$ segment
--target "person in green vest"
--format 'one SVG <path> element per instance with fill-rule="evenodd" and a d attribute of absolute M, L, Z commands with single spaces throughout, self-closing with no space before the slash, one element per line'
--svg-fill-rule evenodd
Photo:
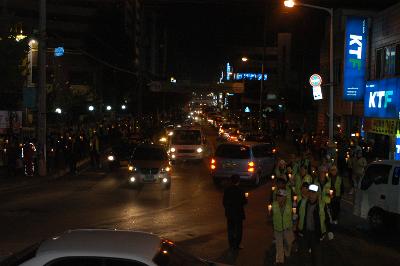
<path fill-rule="evenodd" d="M 276 186 L 273 186 L 272 192 L 270 201 L 271 203 L 277 200 L 277 194 L 278 190 L 286 190 L 286 194 L 289 201 L 291 201 L 293 192 L 292 194 L 291 190 L 289 185 L 288 187 L 288 183 L 285 178 L 278 178 L 276 181 Z"/>
<path fill-rule="evenodd" d="M 276 265 L 283 265 L 285 258 L 289 257 L 291 253 L 292 244 L 294 240 L 292 218 L 293 220 L 292 206 L 291 202 L 287 198 L 287 192 L 283 189 L 279 189 L 277 192 L 277 198 L 272 204 L 272 219 L 273 223 L 274 235 L 276 243 Z"/>
<path fill-rule="evenodd" d="M 299 167 L 304 167 L 307 171 L 307 173 L 311 174 L 311 159 L 310 161 L 311 154 L 308 152 L 304 152 L 306 153 L 303 153 L 300 161 L 299 162 Z"/>
<path fill-rule="evenodd" d="M 332 240 L 334 236 L 331 231 L 330 220 L 328 217 L 328 210 L 324 201 L 320 199 L 319 186 L 315 184 L 310 184 L 308 191 L 308 198 L 302 201 L 297 207 L 299 216 L 298 225 L 297 224 L 299 235 L 299 265 L 305 265 L 306 257 L 311 249 L 312 262 L 314 266 L 318 266 L 322 265 L 322 247 L 321 243 L 327 234 L 329 240 Z"/>
<path fill-rule="evenodd" d="M 344 190 L 343 180 L 341 176 L 338 175 L 337 167 L 335 165 L 330 168 L 329 175 L 330 180 L 331 184 L 331 190 L 332 194 L 331 203 L 331 207 L 332 223 L 334 224 L 338 224 L 338 219 L 340 214 L 340 210 L 341 196 Z"/>
<path fill-rule="evenodd" d="M 291 166 L 292 170 L 294 175 L 297 175 L 299 173 L 300 167 L 300 161 L 297 159 L 295 154 L 290 154 L 289 161 L 288 165 Z"/>
<path fill-rule="evenodd" d="M 302 196 L 302 184 L 306 182 L 306 183 L 310 184 L 314 181 L 313 180 L 312 176 L 307 173 L 307 169 L 305 167 L 301 167 L 297 176 L 296 174 L 295 181 L 295 192 L 298 197 L 298 200 L 301 200 Z"/>
<path fill-rule="evenodd" d="M 323 201 L 328 205 L 331 203 L 331 192 L 330 194 L 331 186 L 331 182 L 328 178 L 328 169 L 325 169 L 327 168 L 320 166 L 318 172 L 318 180 L 315 180 L 314 184 L 318 185 L 319 189 L 320 196 Z"/>
<path fill-rule="evenodd" d="M 287 172 L 286 166 L 286 162 L 284 160 L 280 160 L 277 165 L 274 172 L 275 172 L 275 174 L 276 178 L 280 178 L 281 176 L 286 174 Z"/>

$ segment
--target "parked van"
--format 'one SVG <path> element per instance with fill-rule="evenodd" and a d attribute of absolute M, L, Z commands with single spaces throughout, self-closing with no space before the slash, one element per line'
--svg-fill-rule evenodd
<path fill-rule="evenodd" d="M 259 185 L 262 178 L 266 177 L 272 173 L 275 163 L 275 159 L 274 154 L 272 154 L 270 145 L 265 143 L 226 143 L 218 146 L 216 150 L 215 155 L 211 160 L 211 164 L 210 167 L 212 176 L 215 184 L 219 184 L 223 179 L 227 179 L 235 174 L 239 175 L 241 179 L 253 182 L 254 185 Z"/>
<path fill-rule="evenodd" d="M 172 162 L 180 160 L 195 160 L 200 161 L 206 156 L 207 150 L 206 140 L 203 136 L 201 129 L 195 128 L 178 128 L 174 129 L 170 139 L 169 148 L 169 155 Z"/>
<path fill-rule="evenodd" d="M 372 163 L 367 166 L 365 173 L 359 185 L 359 188 L 356 194 L 354 209 L 354 214 L 368 220 L 372 228 L 375 229 L 382 228 L 382 226 L 388 222 L 396 222 L 398 227 L 400 224 L 400 177 L 400 161 L 388 160 L 380 160 Z"/>

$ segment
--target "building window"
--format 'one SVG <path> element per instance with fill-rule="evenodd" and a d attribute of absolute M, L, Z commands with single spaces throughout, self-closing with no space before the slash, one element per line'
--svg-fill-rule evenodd
<path fill-rule="evenodd" d="M 395 73 L 396 75 L 400 75 L 400 44 L 397 44 L 396 47 L 395 54 L 396 52 L 395 67 Z"/>
<path fill-rule="evenodd" d="M 379 79 L 383 77 L 383 72 L 384 74 L 383 68 L 383 64 L 384 60 L 383 55 L 383 49 L 378 49 L 376 52 L 376 74 L 375 72 L 376 79 Z"/>
<path fill-rule="evenodd" d="M 394 46 L 390 46 L 385 48 L 385 76 L 391 76 L 395 75 L 395 69 L 396 51 L 396 47 Z"/>

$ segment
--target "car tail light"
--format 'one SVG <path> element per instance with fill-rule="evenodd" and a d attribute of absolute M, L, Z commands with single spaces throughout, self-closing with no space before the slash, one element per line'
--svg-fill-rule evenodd
<path fill-rule="evenodd" d="M 211 165 L 210 166 L 211 170 L 215 170 L 216 169 L 216 165 L 214 164 L 216 164 L 216 160 L 215 159 L 211 159 Z"/>
<path fill-rule="evenodd" d="M 248 165 L 248 172 L 253 173 L 255 170 L 255 163 L 253 162 L 249 162 Z"/>

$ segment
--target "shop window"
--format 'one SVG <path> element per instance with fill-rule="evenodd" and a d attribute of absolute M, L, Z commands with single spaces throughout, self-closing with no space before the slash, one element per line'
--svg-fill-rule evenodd
<path fill-rule="evenodd" d="M 385 48 L 385 76 L 391 76 L 395 75 L 395 71 L 396 53 L 396 46 L 390 46 Z"/>

